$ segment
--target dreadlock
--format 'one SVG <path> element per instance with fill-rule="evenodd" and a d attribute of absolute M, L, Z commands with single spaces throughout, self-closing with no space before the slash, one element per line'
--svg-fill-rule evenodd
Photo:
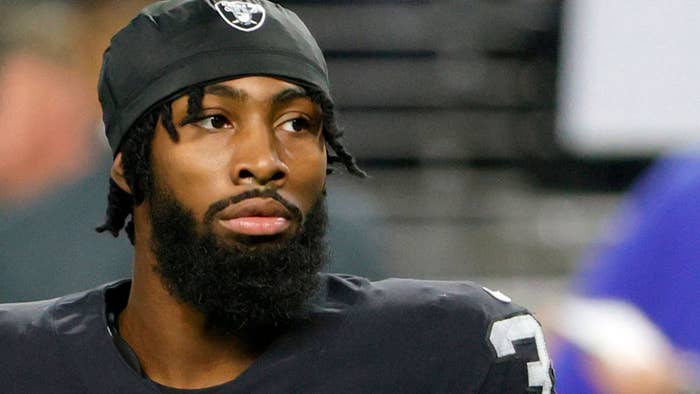
<path fill-rule="evenodd" d="M 171 105 L 175 98 L 152 109 L 134 123 L 121 145 L 122 161 L 125 179 L 132 193 L 125 192 L 110 178 L 109 183 L 108 204 L 105 223 L 95 229 L 98 233 L 108 232 L 116 238 L 124 228 L 131 243 L 134 244 L 135 240 L 133 217 L 133 207 L 143 202 L 152 193 L 153 181 L 150 158 L 151 144 L 158 121 L 160 120 L 172 141 L 179 142 L 179 136 L 173 122 Z M 336 124 L 334 104 L 324 92 L 316 88 L 308 87 L 306 92 L 312 101 L 321 107 L 323 116 L 323 133 L 325 141 L 335 154 L 328 153 L 328 164 L 342 163 L 349 173 L 362 178 L 368 177 L 366 173 L 358 166 L 354 157 L 345 147 L 340 140 L 343 134 Z M 197 116 L 202 110 L 202 101 L 204 94 L 204 86 L 193 86 L 181 96 L 188 96 L 187 118 Z M 329 168 L 328 174 L 334 169 Z M 132 218 L 127 223 L 130 214 Z"/>

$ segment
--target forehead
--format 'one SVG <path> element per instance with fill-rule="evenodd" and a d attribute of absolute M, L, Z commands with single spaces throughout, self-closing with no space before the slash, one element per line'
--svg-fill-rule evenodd
<path fill-rule="evenodd" d="M 302 87 L 294 83 L 276 78 L 265 76 L 249 76 L 215 83 L 204 87 L 204 94 L 242 101 L 252 100 L 253 101 L 269 101 L 280 97 L 281 95 L 294 96 L 290 98 L 308 97 L 306 90 Z"/>

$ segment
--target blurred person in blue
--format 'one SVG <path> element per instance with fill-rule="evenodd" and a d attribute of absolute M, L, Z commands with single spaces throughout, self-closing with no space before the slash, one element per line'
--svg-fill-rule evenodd
<path fill-rule="evenodd" d="M 636 184 L 624 202 L 611 227 L 612 241 L 605 244 L 593 253 L 573 282 L 573 295 L 563 303 L 560 321 L 554 327 L 565 341 L 556 353 L 555 362 L 560 392 L 581 394 L 672 393 L 700 392 L 700 275 L 700 156 L 688 153 L 659 160 Z"/>

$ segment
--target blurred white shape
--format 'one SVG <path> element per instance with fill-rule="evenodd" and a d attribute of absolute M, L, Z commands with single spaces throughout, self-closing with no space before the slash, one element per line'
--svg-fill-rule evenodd
<path fill-rule="evenodd" d="M 564 14 L 558 106 L 557 128 L 561 142 L 568 149 L 582 155 L 626 155 L 651 154 L 695 144 L 700 140 L 700 53 L 697 42 L 700 32 L 700 0 L 615 0 L 577 0 L 564 3 Z"/>
<path fill-rule="evenodd" d="M 662 354 L 668 354 L 672 350 L 672 346 L 663 333 L 639 310 L 632 304 L 622 301 L 611 299 L 591 299 L 579 297 L 571 297 L 564 301 L 561 307 L 561 316 L 557 324 L 554 328 L 559 334 L 586 352 L 612 364 L 621 363 L 626 368 L 643 369 L 653 369 Z"/>

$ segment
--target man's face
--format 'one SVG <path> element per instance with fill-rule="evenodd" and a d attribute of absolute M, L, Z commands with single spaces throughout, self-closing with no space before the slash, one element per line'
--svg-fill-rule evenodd
<path fill-rule="evenodd" d="M 171 191 L 175 199 L 191 212 L 198 223 L 199 231 L 209 230 L 226 243 L 254 243 L 288 239 L 300 230 L 302 220 L 322 194 L 326 173 L 326 153 L 322 130 L 322 114 L 320 108 L 306 96 L 303 89 L 291 83 L 267 77 L 247 77 L 219 83 L 207 87 L 202 102 L 202 113 L 188 119 L 188 96 L 177 99 L 172 103 L 173 120 L 180 137 L 179 142 L 173 142 L 161 124 L 157 127 L 152 146 L 152 162 L 159 182 Z M 276 193 L 287 202 L 287 206 L 271 198 L 251 198 L 229 205 L 229 201 L 242 193 L 256 190 Z"/>
<path fill-rule="evenodd" d="M 179 141 L 173 141 L 163 126 L 157 125 L 151 155 L 154 182 L 151 194 L 146 201 L 150 220 L 152 249 L 157 261 L 156 269 L 166 287 L 177 299 L 194 307 L 207 317 L 212 328 L 226 332 L 254 332 L 261 326 L 277 325 L 300 314 L 317 285 L 317 273 L 326 259 L 324 237 L 326 218 L 323 193 L 326 170 L 326 154 L 322 131 L 322 114 L 320 108 L 309 99 L 301 88 L 290 83 L 266 77 L 248 77 L 215 84 L 205 89 L 201 113 L 188 114 L 188 96 L 175 100 L 172 105 L 173 120 L 179 135 Z"/>

